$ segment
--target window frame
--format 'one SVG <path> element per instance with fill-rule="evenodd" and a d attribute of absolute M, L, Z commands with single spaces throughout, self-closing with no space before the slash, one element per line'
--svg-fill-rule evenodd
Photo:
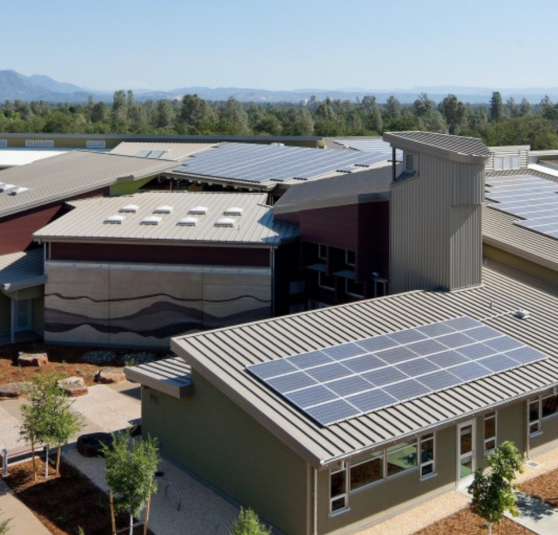
<path fill-rule="evenodd" d="M 385 459 L 384 457 L 385 466 L 384 471 L 386 480 L 390 480 L 401 476 L 402 475 L 418 469 L 419 463 L 418 464 L 419 445 L 418 440 L 414 439 L 400 442 L 391 446 L 385 448 Z M 388 469 L 388 461 L 389 453 L 396 452 L 412 445 L 414 442 L 415 449 L 415 465 L 405 468 L 395 473 L 389 474 Z"/>
<path fill-rule="evenodd" d="M 338 467 L 331 467 L 329 471 L 329 516 L 336 516 L 350 510 L 349 505 L 349 492 L 348 487 L 349 479 L 348 469 L 349 463 L 346 461 L 338 461 Z M 344 492 L 333 496 L 332 493 L 332 477 L 340 473 L 344 474 Z M 344 506 L 334 510 L 333 507 L 333 501 L 344 499 Z"/>
<path fill-rule="evenodd" d="M 318 286 L 323 289 L 331 291 L 335 291 L 335 277 L 332 275 L 328 275 L 326 272 L 322 271 L 318 271 Z M 327 286 L 329 285 L 323 283 L 322 281 L 322 277 L 332 277 L 333 286 Z"/>
<path fill-rule="evenodd" d="M 538 436 L 538 435 L 542 434 L 541 401 L 540 395 L 536 398 L 528 400 L 527 407 L 527 418 L 528 432 L 530 437 Z M 536 405 L 537 417 L 536 419 L 531 419 L 531 407 Z"/>
<path fill-rule="evenodd" d="M 551 393 L 545 396 L 541 396 L 540 417 L 541 421 L 543 421 L 547 419 L 552 418 L 558 415 L 558 395 Z M 551 413 L 546 415 L 544 413 L 544 401 L 550 399 L 551 398 L 556 398 L 556 406 L 554 412 Z"/>
<path fill-rule="evenodd" d="M 483 418 L 483 449 L 484 455 L 491 453 L 497 445 L 497 439 L 498 431 L 497 433 L 498 419 L 498 411 L 495 410 L 485 414 Z M 494 419 L 494 434 L 491 436 L 487 436 L 487 431 L 486 424 L 489 419 Z M 491 448 L 487 447 L 488 443 L 493 441 L 495 445 Z"/>
<path fill-rule="evenodd" d="M 345 294 L 353 297 L 360 298 L 364 298 L 365 291 L 364 288 L 364 284 L 362 283 L 355 283 L 357 282 L 348 278 L 345 278 L 345 285 L 344 291 L 345 289 Z M 349 290 L 349 286 L 350 282 L 352 282 L 356 284 L 360 284 L 362 287 L 362 294 L 357 294 L 359 293 L 352 292 Z"/>
<path fill-rule="evenodd" d="M 352 458 L 351 460 L 349 468 L 349 476 L 348 480 L 349 484 L 349 493 L 351 494 L 360 492 L 382 483 L 386 480 L 385 467 L 386 469 L 385 460 L 385 449 L 383 448 L 367 454 L 363 454 L 360 460 L 357 458 L 355 463 Z M 380 457 L 381 477 L 373 481 L 371 481 L 353 489 L 352 478 L 352 472 L 353 468 L 376 460 Z"/>
<path fill-rule="evenodd" d="M 8 140 L 6 139 L 0 139 L 0 148 L 7 148 L 8 146 Z"/>
<path fill-rule="evenodd" d="M 347 249 L 345 251 L 345 265 L 353 267 L 356 266 L 356 251 L 355 251 Z M 353 258 L 353 262 L 350 262 L 349 255 L 352 254 Z"/>
<path fill-rule="evenodd" d="M 318 251 L 317 255 L 319 259 L 328 261 L 327 260 L 327 256 L 328 250 L 327 245 L 323 244 L 318 244 Z M 324 251 L 323 255 L 322 253 L 322 247 Z"/>
<path fill-rule="evenodd" d="M 433 432 L 424 434 L 419 437 L 418 444 L 418 457 L 417 461 L 419 469 L 420 480 L 425 480 L 437 476 L 436 467 L 436 434 L 433 430 Z M 432 441 L 432 459 L 427 461 L 423 461 L 423 443 L 428 441 Z M 432 471 L 426 474 L 423 473 L 423 468 L 427 467 L 432 466 Z"/>

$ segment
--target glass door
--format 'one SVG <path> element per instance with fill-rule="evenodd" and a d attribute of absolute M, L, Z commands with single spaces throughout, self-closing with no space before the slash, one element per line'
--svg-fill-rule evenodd
<path fill-rule="evenodd" d="M 19 332 L 31 330 L 32 326 L 32 299 L 26 299 L 24 300 L 17 300 L 14 302 L 15 306 L 15 332 Z"/>
<path fill-rule="evenodd" d="M 464 484 L 468 479 L 472 480 L 473 474 L 475 470 L 475 420 L 459 424 L 458 429 L 457 446 L 458 452 L 457 459 L 458 465 L 457 472 L 458 480 L 458 484 Z"/>

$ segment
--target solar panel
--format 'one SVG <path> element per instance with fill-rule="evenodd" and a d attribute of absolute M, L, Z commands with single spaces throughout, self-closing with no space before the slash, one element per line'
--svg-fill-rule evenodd
<path fill-rule="evenodd" d="M 368 338 L 250 366 L 248 371 L 323 427 L 407 400 L 547 358 L 544 354 L 471 318 L 459 317 L 437 323 Z"/>
<path fill-rule="evenodd" d="M 390 157 L 389 153 L 373 153 L 356 151 L 330 150 L 311 148 L 232 143 L 212 150 L 197 154 L 195 158 L 189 158 L 183 161 L 181 166 L 172 171 L 178 173 L 214 177 L 251 182 L 259 182 L 270 180 L 281 182 L 286 180 L 298 178 L 304 180 L 314 178 L 341 169 L 349 168 L 353 171 L 355 166 L 360 166 L 361 170 Z"/>
<path fill-rule="evenodd" d="M 493 209 L 504 212 L 522 219 L 514 222 L 514 225 L 557 239 L 558 237 L 558 184 L 553 181 L 530 175 L 525 175 L 519 178 L 506 177 L 492 178 L 487 182 L 486 197 L 495 202 L 488 206 Z"/>

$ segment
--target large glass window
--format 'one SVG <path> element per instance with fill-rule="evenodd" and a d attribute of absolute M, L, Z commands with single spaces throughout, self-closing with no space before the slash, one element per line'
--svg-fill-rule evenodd
<path fill-rule="evenodd" d="M 421 477 L 425 477 L 435 473 L 435 438 L 433 433 L 428 433 L 430 434 L 423 435 L 420 440 L 420 473 Z"/>
<path fill-rule="evenodd" d="M 351 266 L 355 266 L 356 262 L 356 255 L 355 251 L 347 250 L 345 252 L 345 264 Z"/>
<path fill-rule="evenodd" d="M 330 512 L 334 513 L 342 510 L 348 507 L 347 496 L 347 466 L 344 461 L 339 462 L 330 469 Z"/>
<path fill-rule="evenodd" d="M 364 297 L 364 286 L 362 283 L 358 283 L 353 280 L 347 278 L 345 281 L 345 291 L 348 295 L 352 295 L 358 297 Z"/>
<path fill-rule="evenodd" d="M 529 434 L 536 434 L 541 432 L 540 411 L 540 401 L 538 398 L 529 402 Z"/>
<path fill-rule="evenodd" d="M 495 411 L 488 413 L 484 416 L 484 454 L 488 453 L 493 450 L 496 446 L 496 436 L 497 416 Z"/>
<path fill-rule="evenodd" d="M 323 244 L 319 244 L 318 247 L 318 257 L 323 260 L 326 260 L 327 258 L 327 246 Z"/>
<path fill-rule="evenodd" d="M 358 489 L 383 479 L 384 475 L 384 460 L 383 450 L 379 452 L 367 453 L 351 461 L 350 477 L 351 491 Z"/>
<path fill-rule="evenodd" d="M 413 468 L 417 467 L 417 443 L 415 439 L 414 441 L 403 442 L 387 448 L 387 477 L 389 477 Z"/>
<path fill-rule="evenodd" d="M 553 395 L 551 396 L 547 396 L 542 399 L 541 406 L 542 418 L 548 417 L 558 413 L 558 396 Z"/>
<path fill-rule="evenodd" d="M 328 275 L 325 273 L 320 271 L 318 276 L 319 276 L 318 282 L 320 287 L 326 289 L 330 290 L 334 290 L 335 288 L 335 277 L 332 275 Z"/>

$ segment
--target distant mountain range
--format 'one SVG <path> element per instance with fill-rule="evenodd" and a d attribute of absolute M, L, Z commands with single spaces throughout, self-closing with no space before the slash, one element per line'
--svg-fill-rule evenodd
<path fill-rule="evenodd" d="M 532 103 L 538 103 L 546 95 L 554 101 L 558 100 L 558 88 L 541 88 L 509 89 L 453 86 L 438 86 L 436 87 L 416 87 L 409 89 L 386 90 L 344 89 L 327 90 L 319 89 L 302 89 L 290 91 L 280 91 L 244 88 L 228 88 L 186 87 L 165 91 L 149 91 L 131 88 L 137 101 L 168 99 L 181 99 L 184 94 L 196 94 L 203 99 L 217 101 L 227 100 L 231 96 L 242 102 L 271 103 L 283 102 L 298 103 L 310 99 L 313 95 L 320 100 L 327 98 L 353 100 L 368 95 L 374 95 L 381 104 L 392 95 L 405 104 L 414 102 L 420 93 L 427 93 L 432 100 L 439 102 L 449 94 L 454 94 L 462 101 L 472 103 L 489 103 L 493 90 L 500 90 L 504 101 L 512 97 L 518 102 L 525 98 Z M 0 70 L 0 102 L 17 99 L 25 101 L 40 100 L 55 103 L 59 102 L 74 103 L 86 102 L 90 95 L 96 101 L 103 100 L 111 103 L 114 92 L 89 90 L 70 83 L 59 82 L 45 75 L 37 75 L 25 76 L 13 70 Z"/>

